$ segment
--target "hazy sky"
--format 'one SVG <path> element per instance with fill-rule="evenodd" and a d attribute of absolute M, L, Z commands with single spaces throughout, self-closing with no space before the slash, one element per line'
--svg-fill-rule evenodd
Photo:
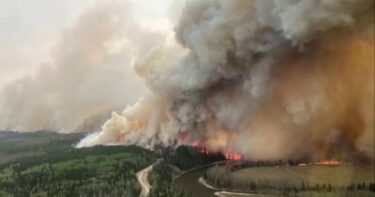
<path fill-rule="evenodd" d="M 76 19 L 81 14 L 87 9 L 95 4 L 98 0 L 60 0 L 56 1 L 46 0 L 0 0 L 0 88 L 13 79 L 19 78 L 25 74 L 35 72 L 40 64 L 50 61 L 50 51 L 58 42 L 61 37 L 61 33 L 71 25 Z M 129 0 L 133 5 L 137 20 L 153 28 L 169 26 L 167 18 L 169 5 L 172 0 Z"/>

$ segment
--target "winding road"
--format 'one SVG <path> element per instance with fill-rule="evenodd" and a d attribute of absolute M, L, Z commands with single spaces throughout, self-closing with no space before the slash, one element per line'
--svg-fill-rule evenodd
<path fill-rule="evenodd" d="M 143 169 L 136 174 L 137 176 L 138 182 L 140 183 L 141 187 L 141 192 L 139 196 L 140 197 L 147 197 L 149 194 L 151 186 L 148 180 L 148 176 L 153 167 L 156 163 L 153 164 Z"/>
<path fill-rule="evenodd" d="M 199 170 L 189 172 L 182 175 L 175 179 L 174 184 L 177 188 L 187 193 L 192 194 L 192 196 L 203 197 L 218 197 L 213 194 L 217 191 L 216 190 L 209 188 L 208 188 L 201 184 L 198 181 L 201 176 L 203 176 L 208 167 L 203 169 L 197 169 Z"/>
<path fill-rule="evenodd" d="M 220 197 L 238 197 L 259 196 L 270 197 L 267 195 L 254 194 L 246 193 L 241 193 L 225 191 L 219 189 L 212 186 L 205 181 L 202 176 L 207 169 L 212 165 L 225 163 L 221 162 L 219 163 L 215 163 L 195 169 L 186 172 L 175 180 L 174 185 L 178 188 L 189 193 L 194 194 L 194 196 L 215 197 L 219 196 Z M 153 166 L 159 162 L 159 160 L 153 164 L 143 169 L 136 174 L 139 182 L 141 186 L 141 192 L 139 197 L 148 197 L 151 187 L 151 186 L 148 180 L 148 175 L 152 170 Z"/>
<path fill-rule="evenodd" d="M 188 193 L 193 194 L 193 196 L 202 197 L 249 197 L 253 196 L 266 197 L 273 197 L 272 195 L 268 195 L 256 194 L 236 192 L 226 191 L 222 189 L 218 188 L 215 187 L 207 183 L 202 177 L 206 171 L 209 167 L 210 166 L 206 166 L 203 168 L 198 169 L 191 171 L 190 171 L 182 175 L 175 180 L 174 185 L 178 188 Z"/>
<path fill-rule="evenodd" d="M 198 181 L 199 183 L 207 188 L 214 190 L 217 190 L 214 193 L 215 196 L 224 197 L 243 197 L 256 196 L 261 197 L 259 196 L 266 197 L 273 197 L 269 195 L 257 194 L 248 193 L 236 192 L 225 191 L 215 187 L 206 182 L 204 178 L 202 177 L 200 177 Z"/>

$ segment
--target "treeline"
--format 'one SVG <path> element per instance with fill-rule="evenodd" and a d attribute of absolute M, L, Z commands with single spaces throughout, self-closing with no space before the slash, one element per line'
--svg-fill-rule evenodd
<path fill-rule="evenodd" d="M 257 167 L 264 167 L 283 166 L 297 166 L 300 164 L 305 164 L 312 163 L 305 160 L 298 160 L 289 159 L 285 160 L 264 160 L 248 161 L 244 161 L 237 165 L 236 167 L 240 168 Z"/>
<path fill-rule="evenodd" d="M 216 165 L 208 170 L 204 175 L 204 179 L 213 185 L 219 188 L 235 189 L 237 190 L 255 193 L 259 192 L 274 193 L 285 196 L 291 194 L 296 194 L 302 192 L 341 192 L 364 191 L 375 192 L 375 182 L 365 183 L 352 184 L 342 187 L 336 187 L 329 183 L 314 184 L 310 184 L 302 180 L 298 183 L 294 183 L 286 181 L 277 181 L 264 178 L 260 179 L 253 180 L 234 176 L 232 176 L 232 172 L 242 167 L 238 166 L 220 166 Z M 257 167 L 261 167 L 261 163 L 257 163 L 253 162 L 252 166 Z M 262 163 L 269 167 L 269 163 Z"/>
<path fill-rule="evenodd" d="M 50 163 L 52 164 L 56 163 L 70 160 L 75 159 L 83 159 L 88 156 L 92 156 L 113 154 L 126 152 L 129 153 L 138 154 L 141 156 L 152 153 L 151 151 L 135 146 L 104 146 L 100 145 L 94 147 L 77 149 L 75 148 L 66 148 L 62 150 L 56 151 L 50 151 L 47 153 L 37 157 L 33 157 L 29 156 L 20 158 L 10 162 L 6 163 L 0 165 L 0 170 L 1 170 L 11 165 L 16 164 L 15 170 L 22 171 L 30 167 L 46 163 Z M 50 145 L 53 147 L 53 144 Z"/>
<path fill-rule="evenodd" d="M 60 134 L 53 132 L 43 131 L 27 133 L 5 132 L 5 131 L 0 134 L 0 152 L 6 154 L 18 154 L 24 152 L 41 152 L 45 153 L 49 152 L 56 151 L 70 147 L 75 143 L 76 143 L 84 136 L 81 134 Z"/>
<path fill-rule="evenodd" d="M 221 153 L 209 154 L 203 153 L 199 151 L 196 147 L 188 146 L 180 146 L 175 150 L 169 149 L 165 149 L 162 154 L 165 161 L 166 161 L 170 164 L 175 166 L 182 170 L 187 170 L 200 166 L 206 165 L 215 162 L 225 160 L 225 158 Z"/>

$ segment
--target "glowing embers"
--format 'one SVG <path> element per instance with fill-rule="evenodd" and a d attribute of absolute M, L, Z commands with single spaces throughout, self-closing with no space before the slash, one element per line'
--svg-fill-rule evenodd
<path fill-rule="evenodd" d="M 210 152 L 209 152 L 204 144 L 196 140 L 196 141 L 191 142 L 191 146 L 195 147 L 198 151 L 199 152 L 205 154 L 210 154 Z"/>
<path fill-rule="evenodd" d="M 218 152 L 213 151 L 209 151 L 206 146 L 202 143 L 198 141 L 192 141 L 190 145 L 194 147 L 198 150 L 198 152 L 205 154 L 214 154 Z M 223 156 L 228 160 L 237 160 L 235 161 L 241 160 L 243 159 L 241 154 L 240 154 L 236 152 L 229 151 L 227 152 L 222 152 Z"/>
<path fill-rule="evenodd" d="M 335 159 L 331 159 L 327 160 L 323 160 L 313 163 L 300 163 L 297 165 L 301 167 L 308 166 L 318 165 L 323 166 L 337 166 L 345 164 L 345 163 L 339 161 Z"/>
<path fill-rule="evenodd" d="M 242 160 L 242 155 L 238 153 L 234 152 L 228 152 L 224 153 L 225 158 L 228 160 Z"/>
<path fill-rule="evenodd" d="M 323 165 L 332 166 L 336 166 L 342 164 L 340 161 L 333 159 L 329 159 L 331 160 L 323 160 L 315 163 L 315 165 Z"/>

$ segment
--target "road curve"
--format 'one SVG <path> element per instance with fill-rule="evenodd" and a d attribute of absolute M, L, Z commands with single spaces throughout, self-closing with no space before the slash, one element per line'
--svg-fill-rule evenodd
<path fill-rule="evenodd" d="M 138 182 L 140 183 L 141 187 L 141 192 L 139 196 L 140 197 L 147 197 L 149 194 L 151 186 L 148 180 L 148 176 L 150 172 L 155 164 L 155 163 L 143 169 L 136 174 L 137 176 Z"/>
<path fill-rule="evenodd" d="M 207 182 L 203 177 L 200 177 L 198 180 L 199 183 L 207 188 L 214 190 L 217 190 L 214 193 L 215 196 L 224 197 L 229 197 L 227 196 L 236 197 L 244 197 L 255 196 L 272 197 L 271 195 L 257 194 L 247 193 L 237 192 L 233 192 L 222 190 L 213 186 L 208 183 Z"/>

